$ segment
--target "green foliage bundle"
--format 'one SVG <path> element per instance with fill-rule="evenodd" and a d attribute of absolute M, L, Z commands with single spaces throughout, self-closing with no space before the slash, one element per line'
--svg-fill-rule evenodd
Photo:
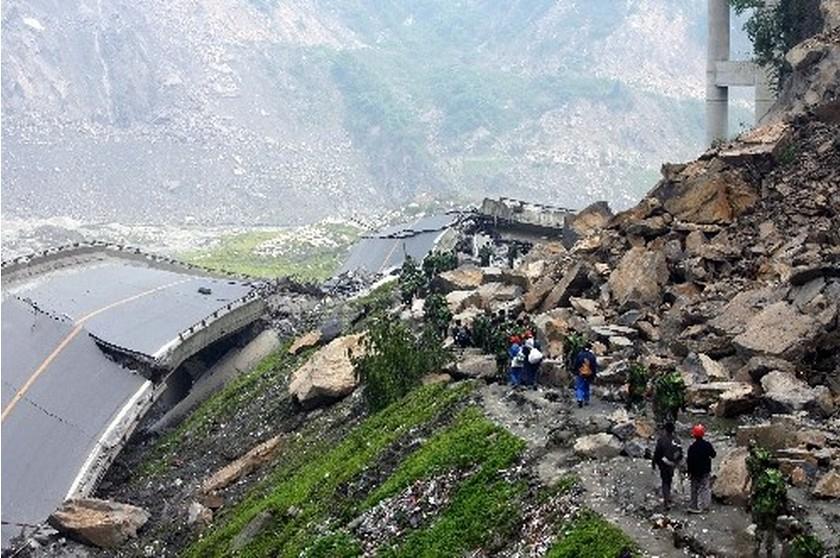
<path fill-rule="evenodd" d="M 811 534 L 802 534 L 794 538 L 791 543 L 790 552 L 791 558 L 821 558 L 827 554 L 824 546 L 818 538 Z"/>
<path fill-rule="evenodd" d="M 436 293 L 430 295 L 425 299 L 424 306 L 424 312 L 426 324 L 442 338 L 445 337 L 449 324 L 452 318 L 452 314 L 444 296 Z"/>
<path fill-rule="evenodd" d="M 653 386 L 653 399 L 654 413 L 657 419 L 661 422 L 674 422 L 680 409 L 685 407 L 686 397 L 686 385 L 681 375 L 677 371 L 672 371 L 660 375 L 654 379 Z"/>
<path fill-rule="evenodd" d="M 398 281 L 401 299 L 404 304 L 410 304 L 415 296 L 420 295 L 425 287 L 426 281 L 415 260 L 410 256 L 406 256 L 401 268 Z"/>
<path fill-rule="evenodd" d="M 439 252 L 435 251 L 428 254 L 424 259 L 422 263 L 423 273 L 429 282 L 438 274 L 455 269 L 458 264 L 458 259 L 455 251 L 443 251 Z"/>
<path fill-rule="evenodd" d="M 420 383 L 420 379 L 426 374 L 439 371 L 451 358 L 451 354 L 443 348 L 440 336 L 426 328 L 420 336 L 414 334 L 403 322 L 392 316 L 384 316 L 373 321 L 369 327 L 364 340 L 364 356 L 352 358 L 355 370 L 361 382 L 365 384 L 364 396 L 369 408 L 373 411 L 379 410 L 405 395 Z"/>
<path fill-rule="evenodd" d="M 778 517 L 785 509 L 787 497 L 787 487 L 782 473 L 776 468 L 765 468 L 757 477 L 752 479 L 753 484 L 751 504 L 751 509 L 753 520 L 760 529 L 766 529 L 773 528 Z"/>
<path fill-rule="evenodd" d="M 790 49 L 809 35 L 808 24 L 810 13 L 814 8 L 814 2 L 809 0 L 784 0 L 771 7 L 765 7 L 765 0 L 730 0 L 730 4 L 738 14 L 750 12 L 744 28 L 753 45 L 756 63 L 770 70 L 775 90 L 779 90 L 790 69 L 784 56 Z"/>
<path fill-rule="evenodd" d="M 645 397 L 650 379 L 650 370 L 639 362 L 635 362 L 629 366 L 628 377 L 628 399 L 627 404 L 628 408 L 640 407 L 644 405 Z"/>
<path fill-rule="evenodd" d="M 564 352 L 566 356 L 566 363 L 568 371 L 572 371 L 577 354 L 586 346 L 586 339 L 584 335 L 573 330 L 564 340 Z"/>

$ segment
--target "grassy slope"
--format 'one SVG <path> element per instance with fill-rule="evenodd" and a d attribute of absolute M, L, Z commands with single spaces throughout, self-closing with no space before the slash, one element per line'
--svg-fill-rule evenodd
<path fill-rule="evenodd" d="M 207 267 L 259 277 L 271 278 L 285 276 L 293 276 L 301 279 L 318 281 L 327 279 L 337 270 L 353 242 L 358 238 L 359 230 L 353 227 L 335 224 L 319 225 L 329 237 L 337 241 L 338 246 L 314 246 L 303 243 L 296 243 L 289 252 L 275 256 L 262 255 L 255 252 L 256 248 L 263 243 L 285 236 L 289 233 L 272 231 L 253 231 L 223 237 L 217 246 L 206 250 L 200 250 L 181 255 L 184 260 Z"/>

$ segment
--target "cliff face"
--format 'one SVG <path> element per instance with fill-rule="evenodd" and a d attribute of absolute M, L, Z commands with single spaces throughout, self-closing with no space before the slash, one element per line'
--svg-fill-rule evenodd
<path fill-rule="evenodd" d="M 661 159 L 689 157 L 701 147 L 704 9 L 695 2 L 679 0 L 524 2 L 509 6 L 494 2 L 407 2 L 385 8 L 375 2 L 228 0 L 222 2 L 195 0 L 127 2 L 12 0 L 3 4 L 4 214 L 18 216 L 66 215 L 88 221 L 157 222 L 267 222 L 281 224 L 342 213 L 350 214 L 435 196 L 479 197 L 501 193 L 578 207 L 603 196 L 624 205 L 637 198 Z"/>

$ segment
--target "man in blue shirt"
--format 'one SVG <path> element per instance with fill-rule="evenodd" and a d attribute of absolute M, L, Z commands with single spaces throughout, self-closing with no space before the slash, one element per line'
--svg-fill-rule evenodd
<path fill-rule="evenodd" d="M 597 360 L 594 354 L 591 350 L 591 342 L 587 342 L 581 350 L 577 353 L 574 364 L 575 384 L 576 399 L 580 408 L 589 404 L 590 398 L 590 386 L 597 372 Z"/>

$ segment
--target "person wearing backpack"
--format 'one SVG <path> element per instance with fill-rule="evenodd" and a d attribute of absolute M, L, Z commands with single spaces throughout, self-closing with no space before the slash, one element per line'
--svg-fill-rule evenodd
<path fill-rule="evenodd" d="M 667 422 L 664 427 L 662 432 L 657 440 L 652 460 L 652 468 L 659 469 L 661 484 L 661 489 L 664 509 L 668 512 L 672 503 L 671 493 L 674 473 L 683 458 L 683 450 L 681 444 L 674 437 L 675 426 L 673 422 Z"/>
<path fill-rule="evenodd" d="M 589 404 L 590 398 L 590 386 L 597 372 L 597 360 L 594 354 L 591 350 L 591 343 L 587 342 L 581 350 L 576 354 L 574 367 L 576 400 L 579 408 Z"/>
<path fill-rule="evenodd" d="M 528 337 L 525 341 L 525 345 L 523 349 L 525 355 L 526 361 L 524 365 L 524 373 L 523 384 L 528 386 L 535 387 L 537 383 L 537 379 L 539 367 L 543 359 L 543 355 L 536 343 L 532 337 Z"/>
<path fill-rule="evenodd" d="M 510 383 L 514 386 L 518 386 L 522 384 L 524 371 L 524 367 L 526 359 L 523 353 L 521 344 L 518 336 L 511 336 L 510 341 L 510 345 L 508 350 L 508 354 L 510 359 L 509 374 Z"/>

